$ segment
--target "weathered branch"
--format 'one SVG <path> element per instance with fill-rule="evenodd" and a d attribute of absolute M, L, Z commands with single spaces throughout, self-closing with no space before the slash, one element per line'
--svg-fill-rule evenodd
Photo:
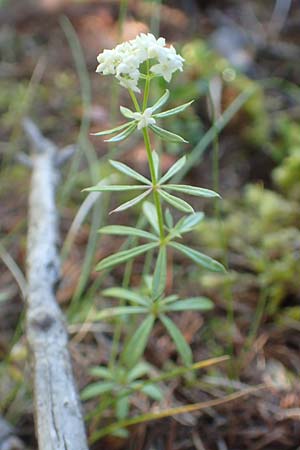
<path fill-rule="evenodd" d="M 36 431 L 40 450 L 87 450 L 87 444 L 77 391 L 75 386 L 67 344 L 67 336 L 62 313 L 56 301 L 55 294 L 55 286 L 59 278 L 59 257 L 57 252 L 58 236 L 58 221 L 55 200 L 55 189 L 58 179 L 58 154 L 56 146 L 50 141 L 44 138 L 32 122 L 26 120 L 24 127 L 33 147 L 33 152 L 31 157 L 32 165 L 32 175 L 29 202 L 29 215 L 27 257 L 27 274 L 28 284 L 27 307 L 27 337 L 33 360 L 33 367 Z"/>

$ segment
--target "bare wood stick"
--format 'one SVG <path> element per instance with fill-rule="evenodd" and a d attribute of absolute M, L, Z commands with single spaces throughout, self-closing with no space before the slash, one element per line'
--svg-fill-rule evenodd
<path fill-rule="evenodd" d="M 36 431 L 40 450 L 87 450 L 86 436 L 77 392 L 72 372 L 70 357 L 67 345 L 67 335 L 64 323 L 63 315 L 56 301 L 55 294 L 55 286 L 59 278 L 59 259 L 57 251 L 58 237 L 58 222 L 55 201 L 55 190 L 58 180 L 57 149 L 54 144 L 43 137 L 35 125 L 31 121 L 26 121 L 23 126 L 34 148 L 32 156 L 32 175 L 29 202 L 29 215 L 27 257 L 27 274 L 28 284 L 27 307 L 27 338 L 32 353 L 34 386 Z"/>

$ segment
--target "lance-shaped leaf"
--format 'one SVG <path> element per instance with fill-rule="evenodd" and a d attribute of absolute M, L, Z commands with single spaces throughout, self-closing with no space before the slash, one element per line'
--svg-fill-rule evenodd
<path fill-rule="evenodd" d="M 160 315 L 160 319 L 163 324 L 167 330 L 173 341 L 183 361 L 186 365 L 188 365 L 192 363 L 192 352 L 184 337 L 181 332 L 178 328 L 173 321 L 166 316 L 164 315 Z"/>
<path fill-rule="evenodd" d="M 166 246 L 164 246 L 166 245 L 160 246 L 159 252 L 154 273 L 152 285 L 152 295 L 153 299 L 157 299 L 163 292 L 165 288 L 167 275 L 167 255 Z"/>
<path fill-rule="evenodd" d="M 158 190 L 160 196 L 167 202 L 177 209 L 181 211 L 189 213 L 194 212 L 193 208 L 190 204 L 185 201 L 166 192 L 161 189 Z"/>
<path fill-rule="evenodd" d="M 142 361 L 137 364 L 129 371 L 127 375 L 127 379 L 128 381 L 132 381 L 142 377 L 149 374 L 149 371 L 151 367 L 151 365 L 145 362 Z"/>
<path fill-rule="evenodd" d="M 193 100 L 177 107 L 171 109 L 154 115 L 155 118 L 163 118 L 171 116 L 179 113 L 183 111 L 195 101 Z"/>
<path fill-rule="evenodd" d="M 180 136 L 176 134 L 161 128 L 155 125 L 150 125 L 149 128 L 157 135 L 163 140 L 173 143 L 186 143 L 189 141 L 187 141 L 183 138 Z"/>
<path fill-rule="evenodd" d="M 169 90 L 166 90 L 166 91 L 158 100 L 151 108 L 153 112 L 154 112 L 163 106 L 167 101 L 170 95 Z"/>
<path fill-rule="evenodd" d="M 95 367 L 92 367 L 88 372 L 90 375 L 108 380 L 111 379 L 109 380 L 113 379 L 113 375 L 112 373 L 107 367 L 103 366 L 99 366 Z"/>
<path fill-rule="evenodd" d="M 127 122 L 120 125 L 111 129 L 105 130 L 99 132 L 93 133 L 90 134 L 94 136 L 99 136 L 112 134 L 117 133 L 117 132 L 125 129 L 126 128 L 130 127 L 134 122 L 132 120 L 131 122 Z"/>
<path fill-rule="evenodd" d="M 94 186 L 83 189 L 83 191 L 94 192 L 112 192 L 138 190 L 142 190 L 149 189 L 149 186 L 141 185 L 115 185 L 107 186 L 97 185 L 95 186 Z"/>
<path fill-rule="evenodd" d="M 186 233 L 192 230 L 196 227 L 197 227 L 199 223 L 203 220 L 204 216 L 205 216 L 203 212 L 197 212 L 188 216 L 184 217 L 178 221 L 175 227 L 174 231 L 181 233 Z"/>
<path fill-rule="evenodd" d="M 123 116 L 130 119 L 134 119 L 135 118 L 134 114 L 135 113 L 128 108 L 123 106 L 120 106 L 120 111 Z"/>
<path fill-rule="evenodd" d="M 160 167 L 160 163 L 159 156 L 155 150 L 153 150 L 152 153 L 154 168 L 156 179 L 160 178 L 159 177 Z"/>
<path fill-rule="evenodd" d="M 151 181 L 131 168 L 125 164 L 118 161 L 110 160 L 109 159 L 110 164 L 117 170 L 126 175 L 139 181 L 144 184 L 151 185 Z"/>
<path fill-rule="evenodd" d="M 205 197 L 219 197 L 220 199 L 220 195 L 216 192 L 212 190 L 203 188 L 195 187 L 197 186 L 184 185 L 170 184 L 166 184 L 163 189 L 166 189 L 184 193 L 194 196 Z"/>
<path fill-rule="evenodd" d="M 146 318 L 141 324 L 135 332 L 129 341 L 126 345 L 122 353 L 122 360 L 125 365 L 130 368 L 134 366 L 138 361 L 141 356 L 144 352 L 146 346 L 155 321 L 155 318 L 151 315 Z"/>
<path fill-rule="evenodd" d="M 163 176 L 159 181 L 160 184 L 162 184 L 169 180 L 171 178 L 179 171 L 183 168 L 186 162 L 186 156 L 184 156 L 179 159 L 179 160 L 175 162 Z"/>
<path fill-rule="evenodd" d="M 173 295 L 175 294 L 168 296 L 160 300 L 159 299 L 159 304 L 162 305 L 163 305 L 174 302 L 178 300 L 178 295 Z"/>
<path fill-rule="evenodd" d="M 149 232 L 132 227 L 125 226 L 119 225 L 113 225 L 109 226 L 105 226 L 98 230 L 99 233 L 116 235 L 133 236 L 139 237 L 155 241 L 159 240 L 157 236 Z"/>
<path fill-rule="evenodd" d="M 161 401 L 164 397 L 163 393 L 161 391 L 158 387 L 153 384 L 149 384 L 147 385 L 146 385 L 141 388 L 141 392 L 142 392 L 151 398 L 157 401 Z"/>
<path fill-rule="evenodd" d="M 169 229 L 173 228 L 174 224 L 174 222 L 173 217 L 169 209 L 170 208 L 166 208 L 165 213 L 165 218 L 166 224 Z"/>
<path fill-rule="evenodd" d="M 107 319 L 118 316 L 123 315 L 146 313 L 148 312 L 148 308 L 141 306 L 120 306 L 122 307 L 117 307 L 107 308 L 97 313 L 93 314 L 93 316 L 92 320 L 95 321 Z"/>
<path fill-rule="evenodd" d="M 143 306 L 149 306 L 150 302 L 147 298 L 142 296 L 138 293 L 128 289 L 115 287 L 113 288 L 109 288 L 101 292 L 105 296 L 111 297 L 118 298 L 142 305 Z"/>
<path fill-rule="evenodd" d="M 197 297 L 193 298 L 188 298 L 183 300 L 179 300 L 168 305 L 165 305 L 164 310 L 165 311 L 180 311 L 193 310 L 204 311 L 209 310 L 213 308 L 213 302 L 209 299 L 205 297 Z"/>
<path fill-rule="evenodd" d="M 81 398 L 82 400 L 86 400 L 90 399 L 107 392 L 111 392 L 114 387 L 114 382 L 112 381 L 103 381 L 105 382 L 100 382 L 92 383 L 85 387 L 81 393 Z"/>
<path fill-rule="evenodd" d="M 110 214 L 123 211 L 135 205 L 141 201 L 150 194 L 151 190 L 152 189 L 149 189 L 145 192 L 144 192 L 138 196 L 122 204 L 118 207 L 113 210 L 108 214 Z"/>
<path fill-rule="evenodd" d="M 152 202 L 145 201 L 143 204 L 143 212 L 145 215 L 150 224 L 153 228 L 158 235 L 159 233 L 159 227 L 156 209 Z"/>
<path fill-rule="evenodd" d="M 189 258 L 196 263 L 209 270 L 215 272 L 226 272 L 226 270 L 222 264 L 210 257 L 200 252 L 190 248 L 182 244 L 175 242 L 170 242 L 169 245 L 177 250 Z"/>
<path fill-rule="evenodd" d="M 138 125 L 134 122 L 133 122 L 123 131 L 115 136 L 105 141 L 106 142 L 110 143 L 111 142 L 119 142 L 125 139 L 131 135 L 135 130 L 137 126 Z"/>
<path fill-rule="evenodd" d="M 111 268 L 117 265 L 125 262 L 148 251 L 153 249 L 159 245 L 156 243 L 150 243 L 146 244 L 116 253 L 105 258 L 97 264 L 96 269 L 98 271 Z"/>

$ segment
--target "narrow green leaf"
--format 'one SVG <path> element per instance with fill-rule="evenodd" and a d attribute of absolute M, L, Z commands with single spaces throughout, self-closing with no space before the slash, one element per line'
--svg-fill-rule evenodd
<path fill-rule="evenodd" d="M 122 173 L 126 174 L 126 175 L 139 181 L 144 184 L 151 185 L 151 181 L 131 168 L 125 164 L 118 161 L 110 160 L 109 161 L 110 163 L 114 168 Z"/>
<path fill-rule="evenodd" d="M 116 253 L 105 258 L 97 264 L 96 269 L 98 271 L 106 269 L 110 269 L 116 265 L 123 263 L 150 250 L 154 249 L 159 244 L 153 243 L 148 243 L 150 244 L 145 244 L 126 250 Z"/>
<path fill-rule="evenodd" d="M 117 185 L 105 186 L 98 185 L 94 186 L 83 189 L 83 191 L 94 192 L 112 192 L 123 191 L 138 190 L 142 190 L 149 189 L 148 186 L 140 185 Z"/>
<path fill-rule="evenodd" d="M 182 300 L 177 301 L 172 303 L 168 305 L 164 308 L 164 311 L 182 311 L 193 310 L 204 311 L 209 310 L 213 308 L 213 302 L 209 299 L 205 297 L 197 297 L 193 298 L 189 298 Z"/>
<path fill-rule="evenodd" d="M 89 385 L 82 390 L 81 395 L 81 399 L 83 400 L 87 400 L 98 396 L 104 393 L 112 391 L 114 384 L 115 383 L 106 381 L 104 382 L 98 382 L 89 384 Z"/>
<path fill-rule="evenodd" d="M 158 235 L 159 233 L 159 227 L 156 209 L 153 203 L 146 201 L 143 204 L 143 212 L 145 215 L 150 224 L 156 232 Z"/>
<path fill-rule="evenodd" d="M 171 116 L 179 113 L 183 111 L 188 107 L 195 101 L 193 100 L 177 107 L 171 109 L 154 115 L 156 119 L 157 118 L 162 118 Z"/>
<path fill-rule="evenodd" d="M 99 367 L 94 367 L 89 370 L 89 374 L 95 377 L 97 377 L 102 378 L 107 380 L 112 379 L 112 374 L 108 368 L 103 366 L 97 366 Z"/>
<path fill-rule="evenodd" d="M 177 250 L 189 258 L 196 263 L 207 269 L 211 271 L 218 272 L 226 272 L 226 270 L 222 264 L 210 257 L 202 253 L 188 247 L 182 244 L 175 242 L 170 242 L 169 245 Z"/>
<path fill-rule="evenodd" d="M 192 363 L 192 352 L 184 337 L 179 329 L 171 319 L 164 315 L 160 315 L 160 319 L 170 335 L 185 365 L 193 364 Z"/>
<path fill-rule="evenodd" d="M 161 391 L 158 387 L 153 384 L 149 384 L 144 386 L 141 388 L 141 391 L 149 397 L 157 401 L 161 401 L 163 399 L 163 395 Z"/>
<path fill-rule="evenodd" d="M 118 207 L 111 211 L 110 211 L 109 215 L 110 214 L 123 211 L 135 205 L 141 201 L 149 195 L 152 190 L 150 189 L 148 189 L 148 190 L 128 201 L 122 204 Z"/>
<path fill-rule="evenodd" d="M 123 299 L 131 302 L 139 304 L 145 306 L 149 306 L 149 300 L 138 293 L 132 291 L 124 288 L 115 287 L 113 288 L 109 288 L 101 292 L 105 296 Z"/>
<path fill-rule="evenodd" d="M 176 230 L 181 233 L 185 233 L 190 231 L 194 229 L 201 222 L 205 216 L 203 212 L 197 212 L 195 213 L 190 215 L 182 218 L 178 222 L 175 227 Z"/>
<path fill-rule="evenodd" d="M 98 230 L 99 233 L 116 235 L 135 236 L 155 241 L 159 240 L 157 236 L 149 232 L 132 227 L 125 226 L 119 225 L 112 225 L 110 226 L 105 226 Z"/>
<path fill-rule="evenodd" d="M 166 91 L 158 100 L 151 108 L 153 112 L 154 112 L 163 106 L 167 101 L 170 95 L 169 90 L 166 90 Z"/>
<path fill-rule="evenodd" d="M 122 315 L 143 314 L 147 313 L 148 311 L 149 310 L 145 307 L 139 306 L 119 306 L 121 307 L 117 307 L 107 308 L 99 312 L 94 314 L 92 318 L 92 321 L 98 321 Z"/>
<path fill-rule="evenodd" d="M 170 208 L 166 208 L 165 213 L 165 218 L 166 224 L 169 229 L 173 228 L 174 224 L 173 217 L 169 209 Z"/>
<path fill-rule="evenodd" d="M 119 398 L 116 403 L 116 415 L 118 420 L 120 420 L 124 419 L 129 416 L 129 412 L 130 404 L 128 395 L 123 397 Z M 124 434 L 123 432 L 123 436 L 124 438 Z M 126 431 L 128 430 L 123 430 Z M 126 437 L 129 435 L 125 436 Z"/>
<path fill-rule="evenodd" d="M 123 116 L 130 119 L 134 119 L 134 112 L 129 109 L 129 108 L 122 106 L 120 106 L 120 111 Z"/>
<path fill-rule="evenodd" d="M 160 163 L 159 156 L 155 150 L 153 150 L 152 153 L 153 160 L 154 166 L 155 175 L 157 180 L 158 180 L 159 176 L 160 168 Z"/>
<path fill-rule="evenodd" d="M 165 288 L 167 275 L 167 255 L 166 246 L 164 245 L 160 247 L 158 257 L 156 263 L 153 279 L 152 286 L 152 295 L 153 299 L 157 299 L 163 292 Z"/>
<path fill-rule="evenodd" d="M 189 141 L 187 141 L 183 138 L 180 136 L 176 134 L 161 128 L 155 125 L 150 125 L 149 128 L 157 135 L 163 140 L 174 143 L 186 143 Z"/>
<path fill-rule="evenodd" d="M 133 381 L 141 377 L 149 374 L 150 365 L 147 363 L 142 361 L 142 362 L 137 363 L 128 373 L 127 377 L 128 381 Z"/>
<path fill-rule="evenodd" d="M 168 184 L 164 186 L 164 189 L 167 189 L 176 191 L 184 193 L 195 196 L 206 197 L 219 197 L 220 199 L 220 195 L 214 191 L 209 189 L 201 188 L 193 186 L 185 185 Z"/>
<path fill-rule="evenodd" d="M 170 167 L 170 168 L 159 181 L 159 184 L 163 184 L 164 183 L 174 176 L 176 173 L 180 171 L 185 164 L 186 162 L 186 156 L 183 156 Z"/>
<path fill-rule="evenodd" d="M 166 192 L 161 189 L 158 190 L 160 196 L 167 202 L 177 209 L 181 211 L 189 213 L 194 212 L 193 208 L 190 204 L 185 201 Z"/>
<path fill-rule="evenodd" d="M 175 294 L 168 296 L 160 300 L 159 299 L 159 303 L 160 305 L 164 304 L 168 304 L 178 300 L 178 295 L 173 295 Z"/>
<path fill-rule="evenodd" d="M 135 332 L 125 347 L 122 354 L 122 360 L 127 367 L 133 367 L 138 361 L 141 356 L 144 352 L 146 346 L 155 321 L 155 318 L 151 315 L 146 318 L 141 324 Z"/>
<path fill-rule="evenodd" d="M 104 141 L 109 143 L 112 142 L 119 142 L 125 139 L 131 135 L 135 130 L 137 126 L 138 125 L 134 122 L 126 129 L 122 132 L 111 138 Z"/>
<path fill-rule="evenodd" d="M 131 122 L 127 122 L 111 129 L 106 130 L 95 133 L 91 133 L 91 135 L 95 136 L 99 136 L 113 134 L 117 132 L 125 129 L 126 128 L 127 128 L 133 124 L 132 120 Z"/>

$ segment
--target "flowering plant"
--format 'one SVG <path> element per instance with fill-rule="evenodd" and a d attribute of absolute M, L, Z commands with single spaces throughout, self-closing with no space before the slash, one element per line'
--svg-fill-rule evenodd
<path fill-rule="evenodd" d="M 112 317 L 137 314 L 145 317 L 132 335 L 128 337 L 120 353 L 120 363 L 123 368 L 127 366 L 128 373 L 138 367 L 156 320 L 160 320 L 173 341 L 185 365 L 192 364 L 192 352 L 180 330 L 170 317 L 168 313 L 190 310 L 202 311 L 212 308 L 212 302 L 207 298 L 199 296 L 180 300 L 177 295 L 165 295 L 167 274 L 167 249 L 174 249 L 197 264 L 208 270 L 219 272 L 226 270 L 219 262 L 204 254 L 179 242 L 184 234 L 195 229 L 205 216 L 202 212 L 195 212 L 192 206 L 186 201 L 174 194 L 185 194 L 202 197 L 220 197 L 215 191 L 194 186 L 169 183 L 173 176 L 183 168 L 186 162 L 186 156 L 181 157 L 165 174 L 161 174 L 159 155 L 151 147 L 150 132 L 169 142 L 186 143 L 182 137 L 157 125 L 160 119 L 180 113 L 190 106 L 192 101 L 160 113 L 159 111 L 169 99 L 170 93 L 168 89 L 152 106 L 148 106 L 151 80 L 156 77 L 163 77 L 166 82 L 170 82 L 174 72 L 183 70 L 183 59 L 172 46 L 167 48 L 164 37 L 156 39 L 152 34 L 141 34 L 131 41 L 118 45 L 113 50 L 106 50 L 98 56 L 97 73 L 114 75 L 128 91 L 134 107 L 134 111 L 124 106 L 120 107 L 121 114 L 128 120 L 114 128 L 96 133 L 95 136 L 114 135 L 106 142 L 118 142 L 127 138 L 136 131 L 141 132 L 143 136 L 148 162 L 150 177 L 148 178 L 123 163 L 116 161 L 110 161 L 112 167 L 140 184 L 112 185 L 98 185 L 85 189 L 89 191 L 126 191 L 139 193 L 135 197 L 117 207 L 113 212 L 123 211 L 143 201 L 142 211 L 149 224 L 150 230 L 141 229 L 128 226 L 111 225 L 103 227 L 99 232 L 114 235 L 132 236 L 145 242 L 131 248 L 120 251 L 101 260 L 96 267 L 97 270 L 109 269 L 131 260 L 140 255 L 154 252 L 155 257 L 153 277 L 146 277 L 146 290 L 139 292 L 129 289 L 117 287 L 107 289 L 102 293 L 108 297 L 120 298 L 123 302 L 121 306 L 108 308 L 94 314 L 94 320 L 102 320 Z M 113 382 L 115 368 L 103 368 L 95 371 L 111 383 L 95 383 L 96 387 L 91 385 L 84 392 L 85 398 L 111 390 Z M 166 204 L 186 214 L 175 223 L 172 215 Z M 142 95 L 142 100 L 138 100 L 136 93 Z M 144 200 L 152 196 L 152 201 Z"/>

